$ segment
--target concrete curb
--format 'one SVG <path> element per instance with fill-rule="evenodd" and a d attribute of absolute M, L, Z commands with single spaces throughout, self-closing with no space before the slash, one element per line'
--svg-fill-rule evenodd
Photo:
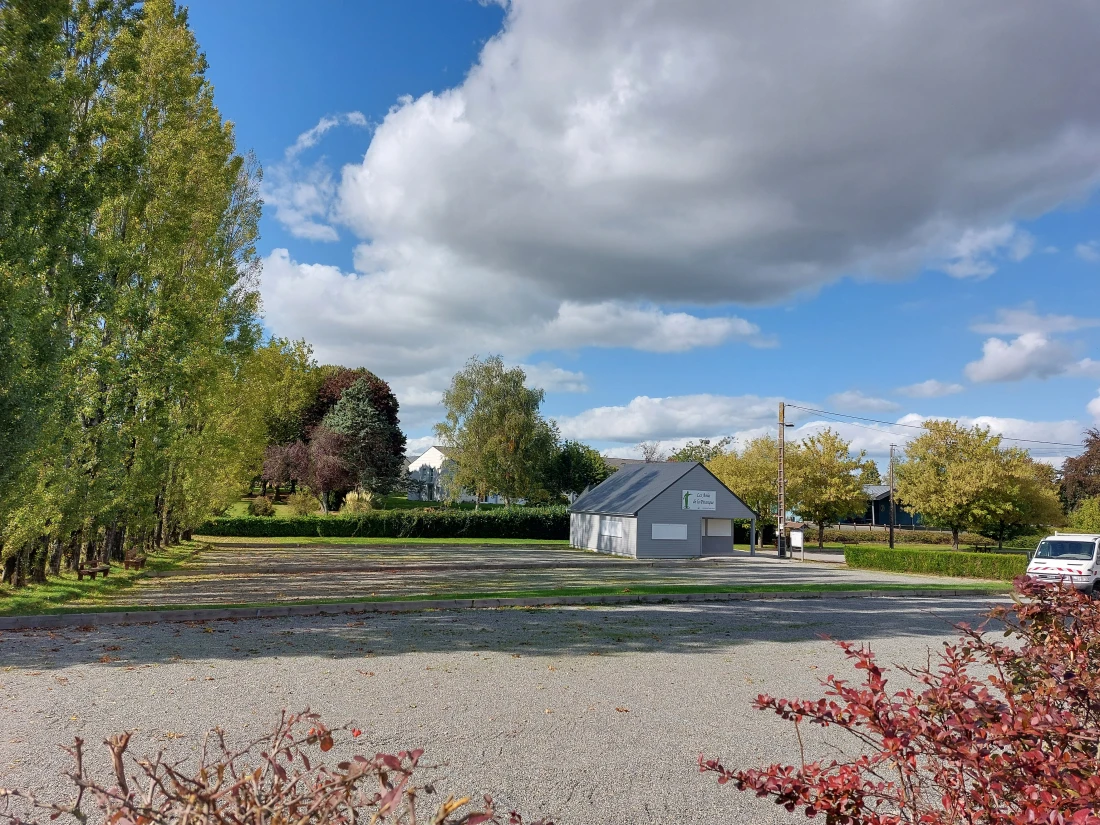
<path fill-rule="evenodd" d="M 941 598 L 1002 596 L 1007 591 L 997 589 L 923 590 L 794 591 L 669 594 L 630 594 L 546 597 L 417 600 L 296 605 L 292 604 L 246 608 L 240 607 L 77 613 L 30 616 L 0 617 L 0 631 L 50 629 L 72 626 L 96 626 L 164 622 L 199 622 L 223 620 L 256 619 L 349 614 L 411 612 L 428 610 L 483 609 L 499 608 L 747 601 L 805 599 L 844 599 L 880 597 Z"/>

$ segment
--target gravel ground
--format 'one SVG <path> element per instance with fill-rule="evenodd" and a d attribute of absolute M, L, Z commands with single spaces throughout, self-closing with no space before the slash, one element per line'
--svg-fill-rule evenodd
<path fill-rule="evenodd" d="M 847 569 L 833 564 L 826 565 L 739 554 L 731 558 L 680 560 L 633 560 L 566 548 L 510 546 L 455 547 L 342 545 L 290 547 L 246 547 L 228 544 L 216 545 L 167 575 L 145 577 L 119 596 L 131 604 L 181 605 L 283 601 L 324 598 L 349 599 L 360 597 L 546 589 L 608 585 L 661 584 L 721 584 L 742 585 L 807 582 L 924 584 L 958 581 L 940 577 L 907 575 Z"/>
<path fill-rule="evenodd" d="M 58 789 L 66 758 L 55 746 L 81 735 L 99 761 L 103 737 L 125 729 L 138 730 L 132 750 L 140 755 L 162 748 L 181 757 L 195 752 L 206 729 L 218 723 L 241 738 L 263 732 L 284 708 L 318 710 L 330 724 L 354 723 L 363 730 L 360 752 L 424 747 L 440 792 L 485 792 L 531 816 L 552 816 L 561 825 L 588 823 L 782 823 L 807 821 L 699 774 L 694 764 L 701 751 L 742 767 L 798 758 L 792 732 L 778 717 L 750 709 L 756 694 L 818 696 L 818 680 L 830 672 L 854 674 L 821 634 L 867 642 L 888 662 L 919 664 L 942 640 L 953 637 L 952 622 L 974 621 L 985 606 L 980 599 L 886 598 L 653 606 L 478 610 L 177 624 L 0 633 L 0 785 Z M 846 742 L 840 733 L 809 733 L 810 753 L 827 754 Z M 329 756 L 344 758 L 352 751 L 340 744 Z"/>

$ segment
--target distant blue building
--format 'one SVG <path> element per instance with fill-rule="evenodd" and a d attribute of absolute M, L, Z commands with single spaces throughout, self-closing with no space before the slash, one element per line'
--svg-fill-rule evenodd
<path fill-rule="evenodd" d="M 865 524 L 877 526 L 888 526 L 890 522 L 890 487 L 886 485 L 864 485 L 863 490 L 868 500 L 864 516 L 851 518 L 848 523 Z M 895 504 L 895 525 L 905 527 L 918 527 L 922 524 L 920 515 L 911 513 L 899 504 Z"/>

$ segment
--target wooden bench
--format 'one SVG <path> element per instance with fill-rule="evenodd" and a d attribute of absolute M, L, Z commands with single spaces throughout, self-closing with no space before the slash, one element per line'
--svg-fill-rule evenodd
<path fill-rule="evenodd" d="M 78 581 L 82 581 L 83 577 L 87 574 L 93 581 L 100 572 L 105 578 L 109 575 L 110 569 L 109 565 L 100 565 L 87 567 L 82 564 L 77 569 Z"/>
<path fill-rule="evenodd" d="M 124 558 L 124 569 L 128 570 L 132 568 L 138 570 L 140 570 L 144 568 L 146 561 L 146 556 L 141 555 L 130 557 L 128 556 Z"/>

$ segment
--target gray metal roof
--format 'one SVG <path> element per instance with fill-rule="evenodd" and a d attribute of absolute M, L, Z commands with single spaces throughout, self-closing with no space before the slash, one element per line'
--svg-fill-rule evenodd
<path fill-rule="evenodd" d="M 654 462 L 624 465 L 603 482 L 578 497 L 570 507 L 570 512 L 598 513 L 620 515 L 636 515 L 639 510 L 695 467 L 699 466 L 699 462 Z"/>
<path fill-rule="evenodd" d="M 890 488 L 888 485 L 864 485 L 862 489 L 865 495 L 872 500 L 878 500 L 889 496 Z"/>

